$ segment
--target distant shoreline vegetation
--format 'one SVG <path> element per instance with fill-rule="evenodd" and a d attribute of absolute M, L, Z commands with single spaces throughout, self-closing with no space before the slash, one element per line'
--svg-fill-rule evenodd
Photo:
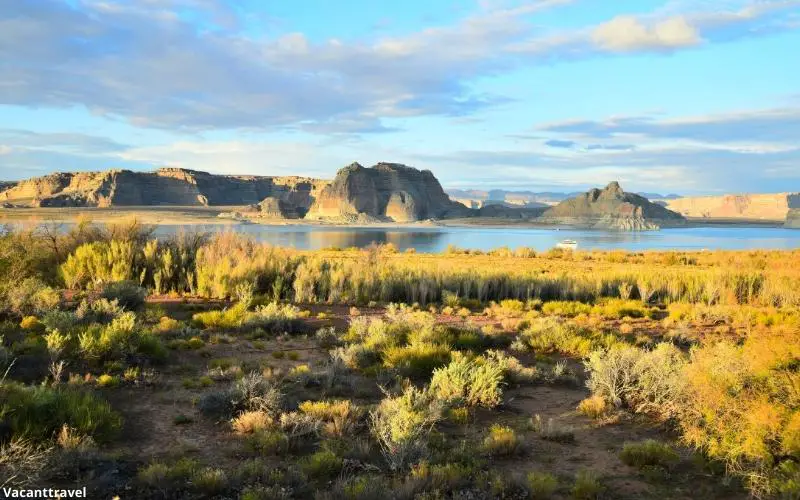
<path fill-rule="evenodd" d="M 182 232 L 160 239 L 153 237 L 153 227 L 131 220 L 119 224 L 97 225 L 84 221 L 60 233 L 43 228 L 33 231 L 10 231 L 1 236 L 3 270 L 21 278 L 34 277 L 51 286 L 79 289 L 99 288 L 106 282 L 131 281 L 157 294 L 188 294 L 216 298 L 232 297 L 238 284 L 251 283 L 259 293 L 270 291 L 276 299 L 316 302 L 364 304 L 371 301 L 437 303 L 446 291 L 481 301 L 510 299 L 583 300 L 619 296 L 619 286 L 631 286 L 631 297 L 670 302 L 782 305 L 800 305 L 800 250 L 685 252 L 567 251 L 499 248 L 487 252 L 450 247 L 442 254 L 416 254 L 412 249 L 401 253 L 392 245 L 375 246 L 365 249 L 331 249 L 308 251 L 271 246 L 231 232 L 218 233 Z"/>

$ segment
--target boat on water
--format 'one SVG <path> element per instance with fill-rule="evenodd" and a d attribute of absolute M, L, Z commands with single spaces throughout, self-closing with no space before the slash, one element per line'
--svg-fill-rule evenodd
<path fill-rule="evenodd" d="M 577 241 L 568 239 L 566 239 L 559 242 L 556 246 L 556 248 L 571 250 L 573 250 L 577 249 L 578 245 Z"/>

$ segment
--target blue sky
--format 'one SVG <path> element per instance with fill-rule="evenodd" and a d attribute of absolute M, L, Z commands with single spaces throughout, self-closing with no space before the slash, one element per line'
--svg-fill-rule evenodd
<path fill-rule="evenodd" d="M 351 162 L 394 161 L 432 170 L 446 187 L 573 191 L 619 180 L 627 190 L 693 194 L 800 191 L 800 0 L 454 0 L 393 2 L 305 0 L 290 2 L 271 0 L 0 0 L 0 179 L 19 179 L 53 172 L 115 168 L 146 170 L 169 165 L 230 174 L 334 176 L 337 169 Z"/>

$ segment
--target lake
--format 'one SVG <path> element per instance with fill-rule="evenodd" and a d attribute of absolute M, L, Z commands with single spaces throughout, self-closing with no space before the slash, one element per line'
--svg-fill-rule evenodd
<path fill-rule="evenodd" d="M 412 247 L 419 252 L 432 253 L 441 252 L 451 245 L 463 248 L 486 250 L 506 246 L 512 248 L 529 247 L 540 251 L 550 249 L 564 239 L 576 240 L 581 250 L 691 250 L 793 249 L 800 248 L 800 230 L 758 226 L 710 226 L 678 228 L 647 232 L 618 232 L 562 228 L 558 230 L 541 228 L 437 227 L 403 228 L 326 227 L 303 225 L 292 226 L 240 225 L 209 225 L 191 225 L 196 230 L 214 232 L 231 230 L 254 236 L 257 240 L 274 245 L 307 249 L 318 249 L 328 247 L 366 247 L 373 243 L 392 243 L 401 251 Z M 162 225 L 157 227 L 157 234 L 167 235 L 186 227 L 179 225 Z"/>

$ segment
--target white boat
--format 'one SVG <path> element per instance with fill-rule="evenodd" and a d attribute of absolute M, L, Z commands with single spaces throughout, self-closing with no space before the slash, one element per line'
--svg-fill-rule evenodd
<path fill-rule="evenodd" d="M 569 250 L 573 250 L 577 249 L 578 245 L 577 241 L 568 239 L 564 240 L 563 240 L 556 245 L 556 248 L 564 249 Z"/>

